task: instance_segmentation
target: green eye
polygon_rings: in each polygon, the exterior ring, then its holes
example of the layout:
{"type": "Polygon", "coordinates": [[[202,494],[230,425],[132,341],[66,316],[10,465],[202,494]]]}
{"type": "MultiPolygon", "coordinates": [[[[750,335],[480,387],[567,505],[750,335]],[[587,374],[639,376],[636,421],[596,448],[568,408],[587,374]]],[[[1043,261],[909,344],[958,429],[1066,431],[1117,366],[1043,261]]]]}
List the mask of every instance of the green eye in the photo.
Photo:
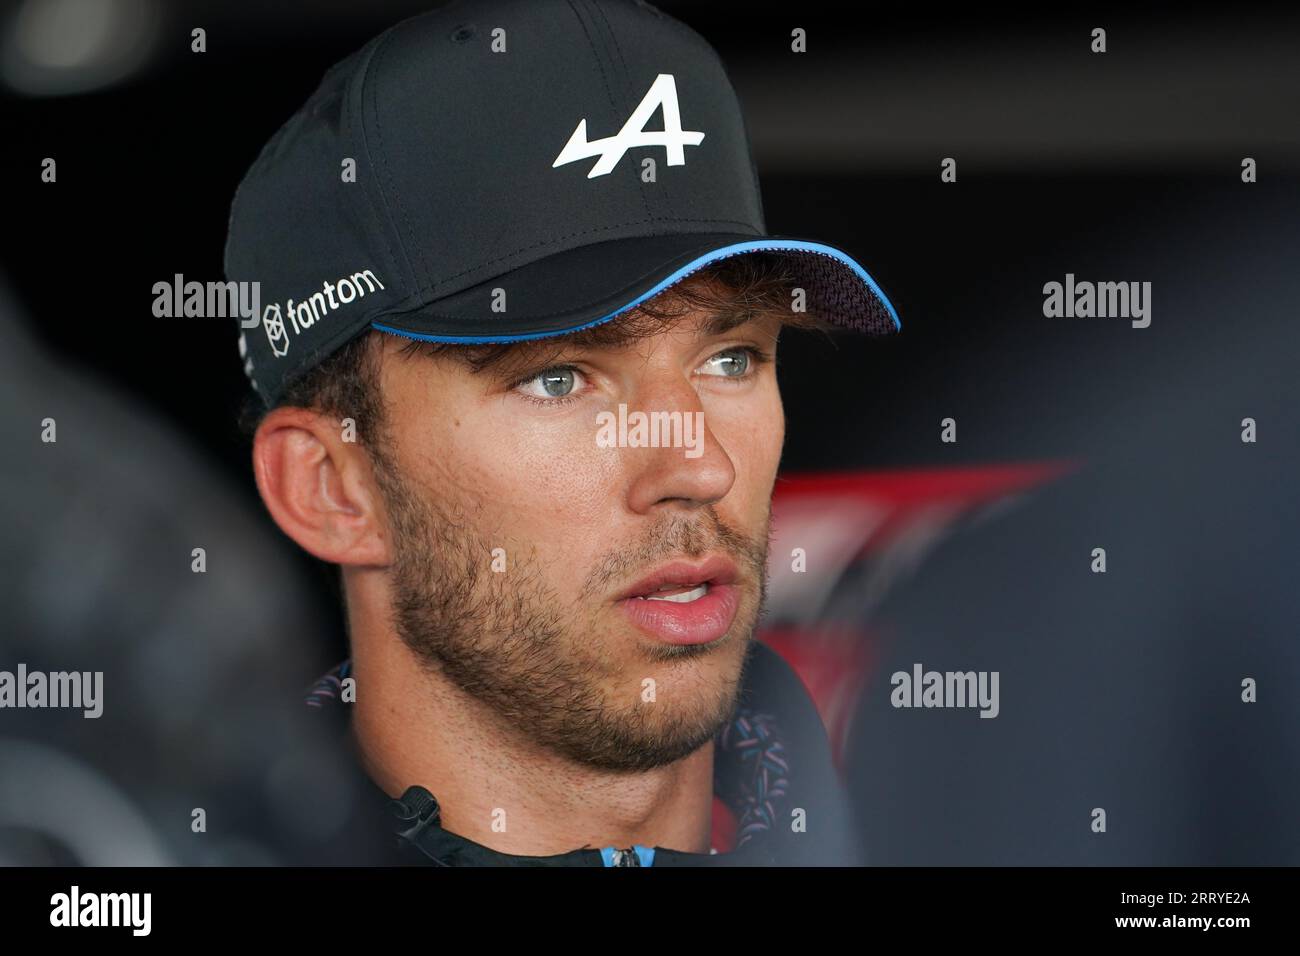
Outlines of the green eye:
{"type": "Polygon", "coordinates": [[[750,371],[751,357],[749,350],[742,348],[736,348],[723,351],[710,358],[703,367],[705,374],[736,378],[743,377],[750,371]]]}

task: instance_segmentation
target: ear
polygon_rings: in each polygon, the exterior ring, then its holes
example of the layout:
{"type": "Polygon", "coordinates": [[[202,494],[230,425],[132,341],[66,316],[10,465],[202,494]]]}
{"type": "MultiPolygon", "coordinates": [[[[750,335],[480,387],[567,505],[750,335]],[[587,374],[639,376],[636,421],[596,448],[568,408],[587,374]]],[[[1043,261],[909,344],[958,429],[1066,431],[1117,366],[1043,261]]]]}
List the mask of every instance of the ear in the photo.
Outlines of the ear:
{"type": "Polygon", "coordinates": [[[346,566],[386,566],[391,562],[386,533],[386,517],[365,450],[354,442],[344,442],[342,425],[335,419],[307,409],[290,407],[272,410],[257,429],[253,443],[253,463],[257,487],[270,514],[280,528],[306,551],[325,561],[346,566]]]}

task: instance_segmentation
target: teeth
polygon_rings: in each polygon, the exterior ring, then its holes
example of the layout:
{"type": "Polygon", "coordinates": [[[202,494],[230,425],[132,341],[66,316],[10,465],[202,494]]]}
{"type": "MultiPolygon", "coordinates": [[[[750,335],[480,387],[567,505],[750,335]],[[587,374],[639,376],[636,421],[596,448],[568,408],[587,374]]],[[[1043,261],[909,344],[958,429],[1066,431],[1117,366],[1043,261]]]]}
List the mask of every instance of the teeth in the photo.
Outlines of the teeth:
{"type": "Polygon", "coordinates": [[[646,596],[645,600],[664,601],[668,601],[676,603],[690,603],[702,597],[708,593],[708,585],[705,583],[690,591],[673,595],[661,596],[646,596]]]}

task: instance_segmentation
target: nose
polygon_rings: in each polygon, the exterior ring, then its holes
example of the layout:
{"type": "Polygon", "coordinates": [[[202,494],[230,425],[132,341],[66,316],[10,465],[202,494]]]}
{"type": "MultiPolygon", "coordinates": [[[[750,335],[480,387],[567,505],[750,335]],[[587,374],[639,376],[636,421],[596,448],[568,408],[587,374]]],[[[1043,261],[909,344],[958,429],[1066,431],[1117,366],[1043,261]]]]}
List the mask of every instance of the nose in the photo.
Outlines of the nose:
{"type": "MultiPolygon", "coordinates": [[[[634,411],[641,411],[647,416],[658,414],[658,441],[655,447],[627,447],[620,449],[632,477],[628,489],[628,506],[636,514],[647,514],[663,509],[693,510],[715,503],[728,494],[737,479],[735,465],[711,429],[698,394],[685,377],[678,376],[652,390],[643,388],[637,392],[638,406],[628,406],[629,420],[634,411]]],[[[653,418],[642,419],[653,438],[653,418]]]]}

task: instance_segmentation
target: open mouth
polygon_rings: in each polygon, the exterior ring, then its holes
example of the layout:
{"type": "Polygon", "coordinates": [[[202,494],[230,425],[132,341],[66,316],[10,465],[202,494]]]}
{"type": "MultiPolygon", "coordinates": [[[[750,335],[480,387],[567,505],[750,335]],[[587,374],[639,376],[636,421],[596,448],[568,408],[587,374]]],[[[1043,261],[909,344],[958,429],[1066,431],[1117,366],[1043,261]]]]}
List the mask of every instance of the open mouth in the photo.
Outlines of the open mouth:
{"type": "Polygon", "coordinates": [[[692,561],[679,560],[671,561],[660,566],[620,595],[620,599],[664,600],[679,603],[690,603],[708,595],[710,589],[733,584],[738,578],[737,567],[731,559],[721,554],[714,554],[703,559],[692,561]]]}
{"type": "Polygon", "coordinates": [[[691,603],[709,594],[710,585],[706,582],[689,589],[678,586],[669,586],[661,589],[657,592],[649,594],[636,596],[636,600],[665,601],[676,603],[691,603]]]}
{"type": "Polygon", "coordinates": [[[618,599],[618,603],[634,624],[643,632],[661,641],[677,644],[701,644],[718,640],[728,633],[738,611],[740,591],[736,583],[738,576],[736,565],[726,556],[716,555],[701,561],[675,561],[661,566],[627,591],[618,599]]]}

